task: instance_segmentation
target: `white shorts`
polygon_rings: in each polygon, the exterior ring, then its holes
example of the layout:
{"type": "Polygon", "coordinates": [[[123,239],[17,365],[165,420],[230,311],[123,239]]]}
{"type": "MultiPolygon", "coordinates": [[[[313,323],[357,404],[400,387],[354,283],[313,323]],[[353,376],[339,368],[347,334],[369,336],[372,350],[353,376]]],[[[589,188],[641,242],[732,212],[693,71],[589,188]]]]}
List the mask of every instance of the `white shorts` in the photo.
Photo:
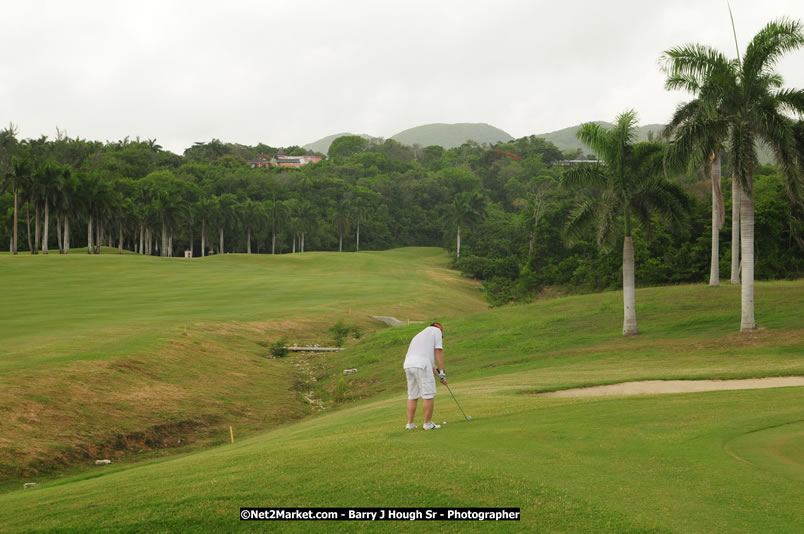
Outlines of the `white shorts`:
{"type": "Polygon", "coordinates": [[[408,390],[408,400],[415,400],[420,398],[427,399],[433,399],[435,395],[436,391],[435,377],[431,369],[413,368],[405,368],[407,378],[408,390]]]}

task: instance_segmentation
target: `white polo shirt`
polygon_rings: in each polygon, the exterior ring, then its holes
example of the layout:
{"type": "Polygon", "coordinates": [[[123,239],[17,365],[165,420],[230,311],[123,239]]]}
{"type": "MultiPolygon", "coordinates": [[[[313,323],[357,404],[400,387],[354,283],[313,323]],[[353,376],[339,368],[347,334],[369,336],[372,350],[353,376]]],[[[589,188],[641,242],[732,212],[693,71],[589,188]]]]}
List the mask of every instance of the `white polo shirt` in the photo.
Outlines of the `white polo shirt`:
{"type": "Polygon", "coordinates": [[[411,340],[404,364],[403,369],[414,368],[427,369],[432,370],[435,365],[435,349],[443,349],[442,344],[442,331],[438,327],[428,326],[411,340]]]}

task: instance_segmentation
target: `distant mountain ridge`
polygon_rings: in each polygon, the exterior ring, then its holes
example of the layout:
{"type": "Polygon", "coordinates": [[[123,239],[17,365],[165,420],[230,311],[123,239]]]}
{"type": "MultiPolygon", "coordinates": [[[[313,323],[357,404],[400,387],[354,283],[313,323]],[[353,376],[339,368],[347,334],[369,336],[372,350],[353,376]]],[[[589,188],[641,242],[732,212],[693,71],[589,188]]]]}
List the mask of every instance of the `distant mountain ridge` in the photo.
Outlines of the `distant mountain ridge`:
{"type": "MultiPolygon", "coordinates": [[[[424,147],[436,144],[447,149],[457,147],[469,140],[482,144],[485,143],[492,144],[514,140],[510,134],[489,124],[481,123],[462,123],[452,124],[434,123],[408,129],[391,136],[392,139],[406,145],[418,145],[424,147]]],[[[534,135],[534,137],[542,138],[551,142],[562,151],[581,149],[585,155],[593,152],[576,138],[576,134],[582,125],[578,124],[561,130],[534,135]]],[[[327,154],[330,145],[336,138],[347,135],[359,135],[367,139],[384,140],[380,137],[375,137],[365,134],[340,133],[328,136],[303,146],[307,149],[320,153],[327,154]]],[[[647,141],[652,131],[653,139],[658,139],[665,127],[661,124],[648,124],[637,128],[637,141],[647,141]]],[[[767,147],[760,146],[758,152],[760,164],[772,163],[772,156],[767,147]]],[[[614,124],[604,121],[593,121],[605,128],[612,128],[614,124]]]]}
{"type": "MultiPolygon", "coordinates": [[[[419,145],[423,147],[434,145],[438,145],[447,149],[457,147],[470,140],[481,144],[485,143],[492,144],[502,141],[510,141],[514,139],[511,135],[504,131],[488,124],[482,123],[460,123],[454,124],[434,123],[407,129],[392,136],[389,138],[405,145],[419,145]]],[[[342,133],[328,136],[303,146],[304,148],[325,154],[327,153],[330,145],[336,138],[347,135],[357,135],[369,139],[382,139],[363,134],[342,133]]]]}
{"type": "Polygon", "coordinates": [[[482,123],[462,123],[452,124],[434,123],[408,129],[394,135],[390,138],[406,145],[418,144],[423,147],[434,145],[441,146],[446,149],[458,147],[470,140],[481,144],[485,143],[492,144],[510,141],[514,139],[511,135],[504,131],[488,124],[482,123]]]}
{"type": "Polygon", "coordinates": [[[305,145],[302,147],[308,150],[326,155],[332,142],[339,137],[359,135],[361,137],[368,139],[375,139],[367,134],[356,134],[344,132],[327,136],[316,141],[305,145]]]}

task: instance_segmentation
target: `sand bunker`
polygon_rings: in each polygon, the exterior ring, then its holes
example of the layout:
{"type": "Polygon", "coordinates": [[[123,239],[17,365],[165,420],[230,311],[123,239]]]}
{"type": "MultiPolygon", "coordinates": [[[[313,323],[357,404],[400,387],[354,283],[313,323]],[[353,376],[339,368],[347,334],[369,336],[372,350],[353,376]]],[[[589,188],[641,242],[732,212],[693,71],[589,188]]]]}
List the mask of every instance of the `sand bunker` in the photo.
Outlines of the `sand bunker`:
{"type": "Polygon", "coordinates": [[[368,316],[382,322],[390,326],[405,326],[411,324],[422,324],[424,321],[400,321],[394,317],[388,316],[368,316]]]}
{"type": "Polygon", "coordinates": [[[724,390],[760,389],[781,387],[804,386],[804,377],[796,376],[792,377],[773,377],[757,379],[723,380],[657,380],[628,382],[616,384],[572,389],[540,394],[545,397],[581,397],[616,396],[702,392],[724,390]]]}

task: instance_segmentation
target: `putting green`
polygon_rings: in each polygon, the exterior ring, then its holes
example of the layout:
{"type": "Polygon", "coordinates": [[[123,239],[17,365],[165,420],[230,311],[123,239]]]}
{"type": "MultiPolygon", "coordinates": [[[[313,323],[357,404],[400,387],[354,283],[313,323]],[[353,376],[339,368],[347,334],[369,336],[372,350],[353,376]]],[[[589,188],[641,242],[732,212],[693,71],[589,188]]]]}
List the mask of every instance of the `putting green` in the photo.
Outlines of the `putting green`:
{"type": "Polygon", "coordinates": [[[751,431],[736,437],[724,444],[724,450],[737,461],[772,472],[777,475],[804,482],[804,420],[775,425],[751,431]]]}

